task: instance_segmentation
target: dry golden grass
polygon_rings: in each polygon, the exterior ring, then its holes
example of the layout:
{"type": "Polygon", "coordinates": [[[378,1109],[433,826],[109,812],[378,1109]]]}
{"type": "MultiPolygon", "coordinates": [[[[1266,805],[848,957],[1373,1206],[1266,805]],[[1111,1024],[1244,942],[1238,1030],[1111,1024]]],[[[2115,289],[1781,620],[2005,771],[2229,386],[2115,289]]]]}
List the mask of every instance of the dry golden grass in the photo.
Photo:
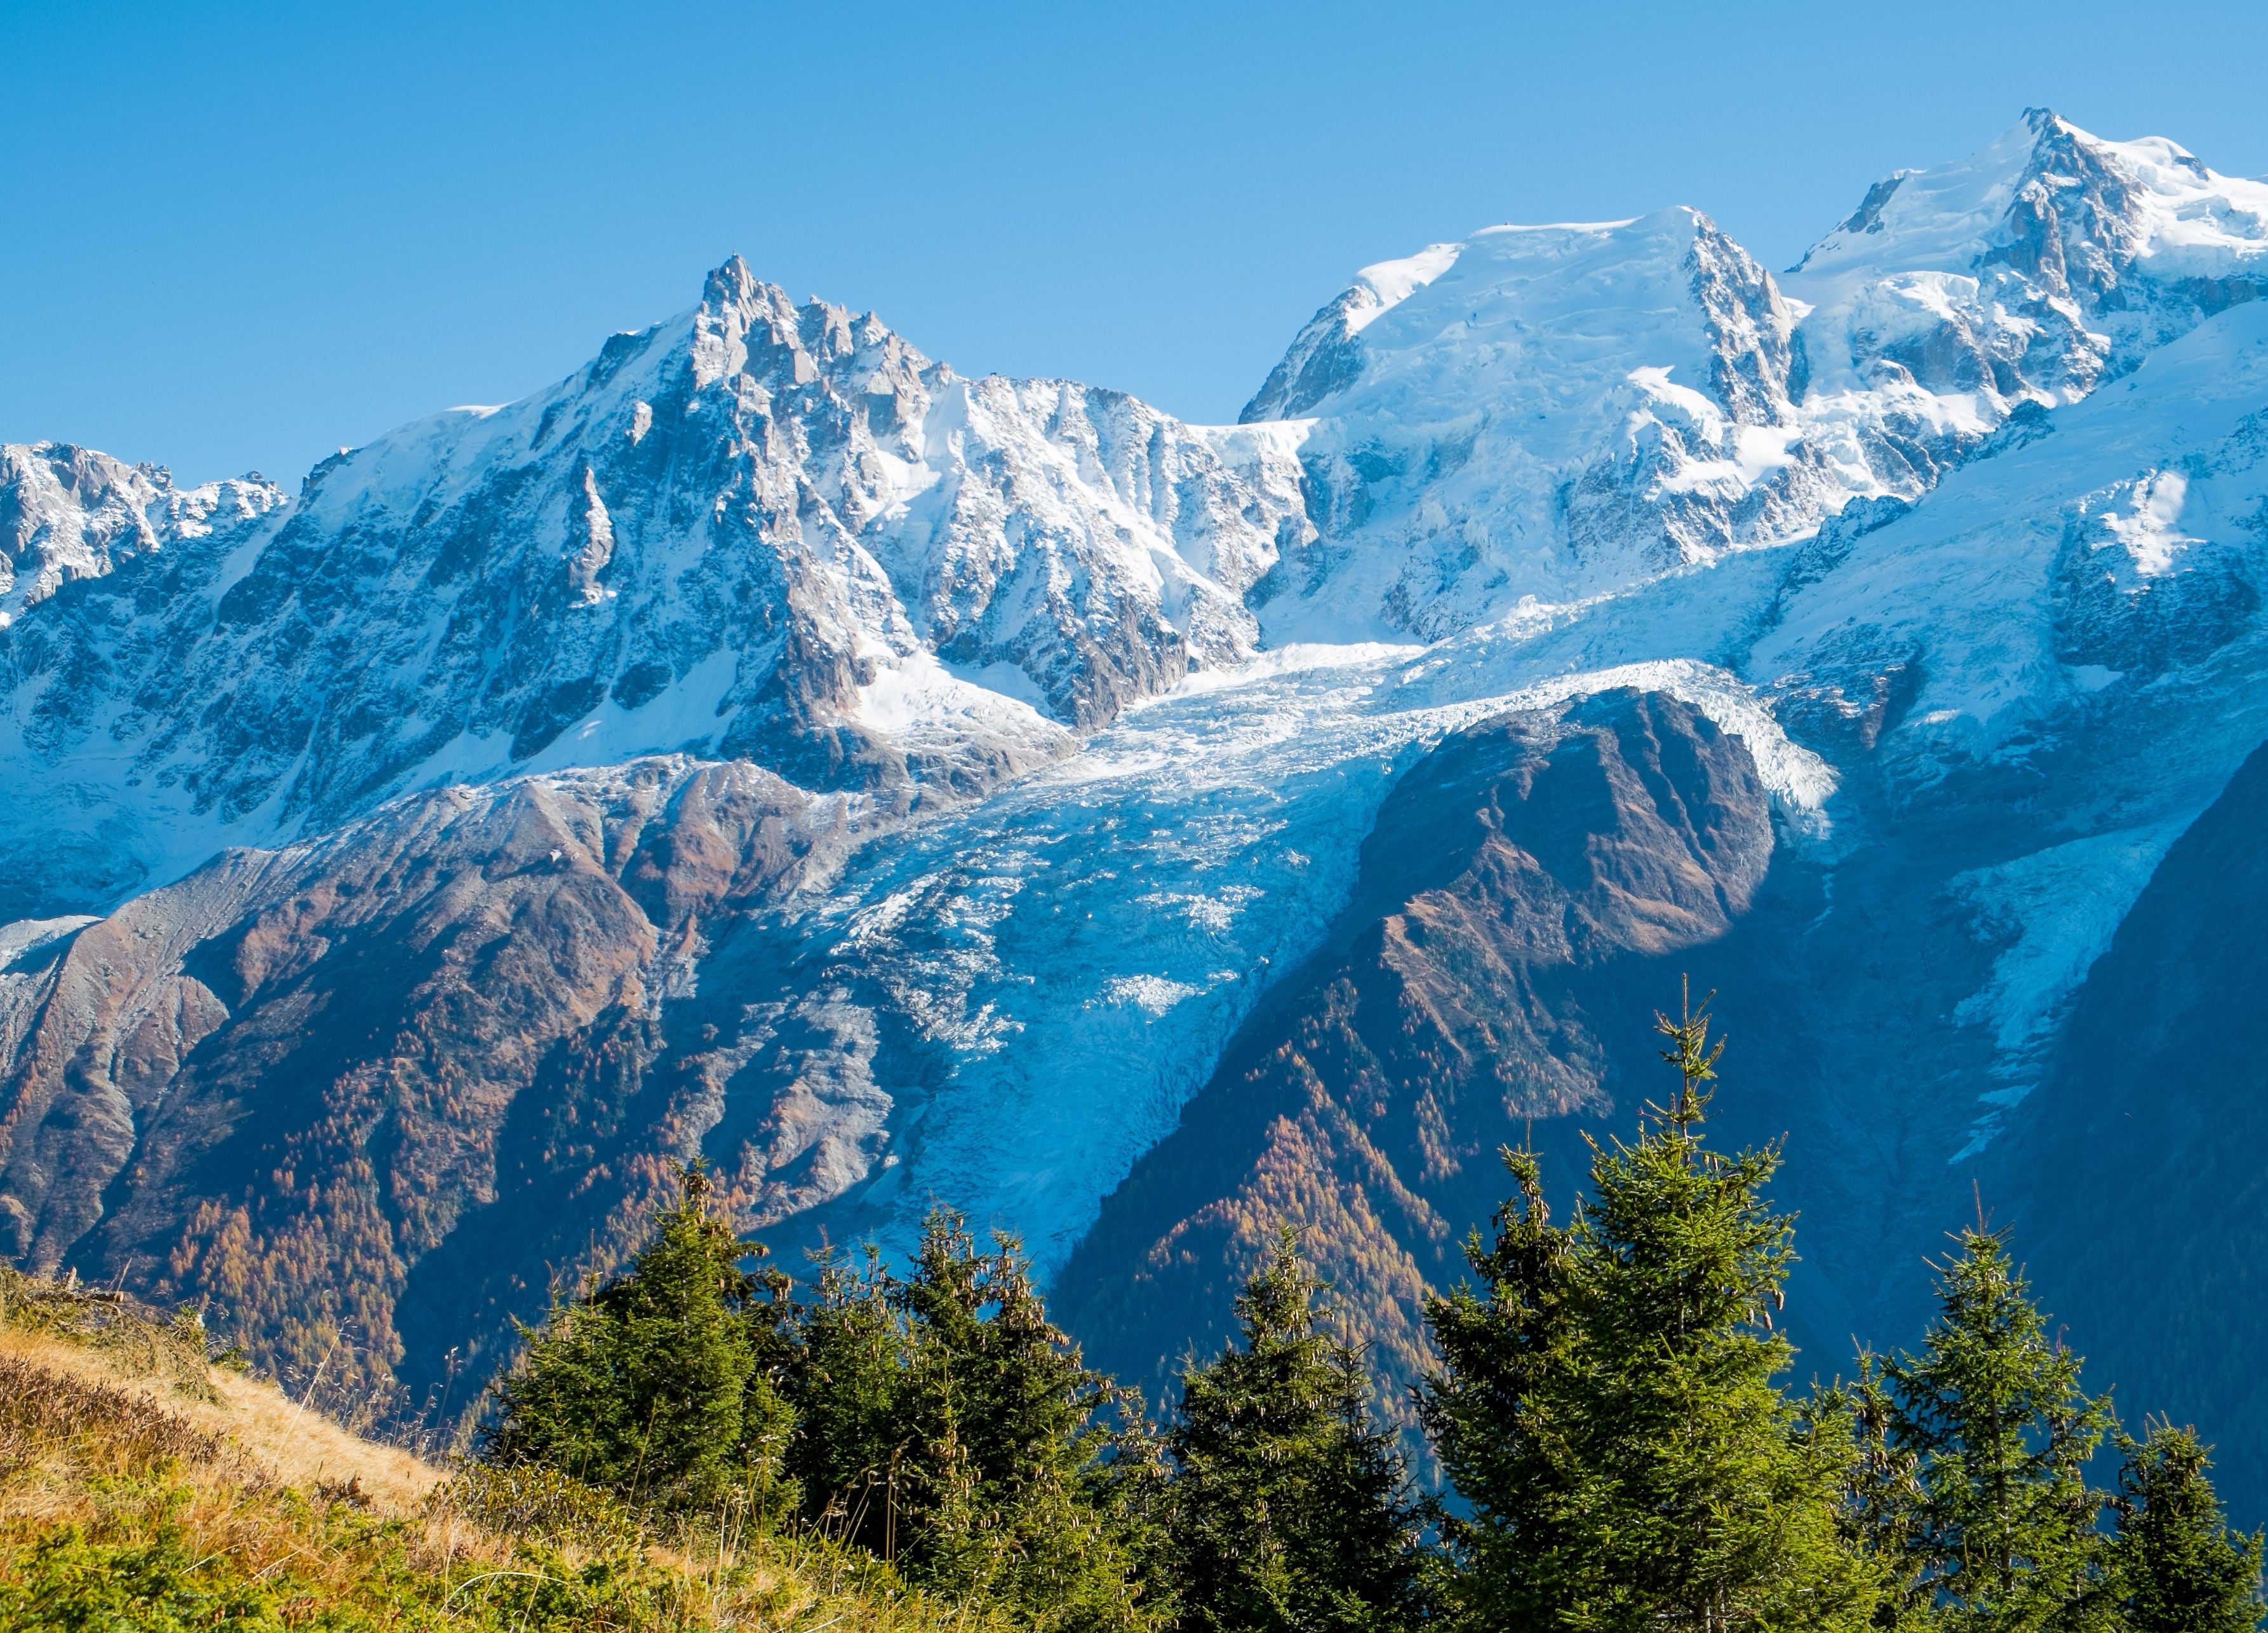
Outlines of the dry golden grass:
{"type": "Polygon", "coordinates": [[[109,1350],[88,1347],[47,1334],[0,1326],[0,1359],[78,1382],[109,1388],[169,1414],[193,1431],[231,1450],[275,1483],[306,1490],[354,1484],[384,1512],[413,1513],[443,1478],[442,1472],[405,1450],[364,1438],[288,1399],[275,1384],[207,1364],[193,1384],[172,1366],[142,1368],[109,1350]]]}
{"type": "Polygon", "coordinates": [[[730,1527],[679,1527],[664,1536],[604,1496],[556,1478],[532,1482],[469,1469],[454,1480],[409,1453],[357,1436],[266,1383],[208,1359],[202,1329],[85,1291],[0,1271],[0,1625],[275,1629],[305,1627],[648,1633],[747,1628],[770,1633],[976,1633],[1005,1626],[987,1612],[912,1593],[876,1561],[809,1537],[734,1534],[730,1527]]]}

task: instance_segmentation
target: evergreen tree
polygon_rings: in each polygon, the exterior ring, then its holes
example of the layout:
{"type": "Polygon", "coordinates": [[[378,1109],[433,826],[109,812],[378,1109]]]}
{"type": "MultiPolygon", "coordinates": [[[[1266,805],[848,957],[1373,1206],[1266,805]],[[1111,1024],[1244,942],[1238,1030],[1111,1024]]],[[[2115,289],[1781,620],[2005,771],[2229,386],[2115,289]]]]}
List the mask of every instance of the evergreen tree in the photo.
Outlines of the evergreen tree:
{"type": "Polygon", "coordinates": [[[1045,1629],[1138,1629],[1156,1625],[1160,1610],[1145,1602],[1134,1568],[1144,1541],[1130,1529],[1138,1518],[1116,1503],[1111,1466],[1117,1442],[1110,1420],[1129,1407],[1108,1378],[1085,1366],[1075,1347],[1049,1319],[1020,1243],[997,1232],[990,1253],[979,1253],[961,1216],[940,1207],[927,1218],[912,1273],[895,1294],[913,1336],[902,1417],[909,1441],[921,1450],[912,1487],[923,1525],[912,1551],[921,1578],[949,1590],[982,1593],[1005,1602],[1025,1626],[1045,1629]]]}
{"type": "Polygon", "coordinates": [[[1474,1233],[1464,1248],[1480,1291],[1468,1282],[1447,1298],[1429,1298],[1426,1316],[1443,1365],[1418,1390],[1419,1415],[1444,1473],[1470,1508],[1469,1518],[1447,1517],[1442,1530],[1465,1566],[1454,1592],[1467,1623],[1479,1627],[1548,1627],[1562,1607],[1578,1541],[1573,1511],[1576,1425],[1572,1417],[1582,1335],[1572,1308],[1572,1241],[1569,1230],[1552,1225],[1534,1152],[1506,1151],[1516,1195],[1495,1215],[1492,1243],[1474,1233]]]}
{"type": "Polygon", "coordinates": [[[822,1260],[817,1297],[802,1313],[790,1393],[799,1424],[789,1467],[806,1494],[806,1512],[827,1530],[891,1559],[913,1579],[946,1593],[991,1599],[1032,1629],[1144,1629],[1160,1620],[1144,1598],[1134,1564],[1148,1548],[1145,1518],[1155,1504],[1142,1437],[1113,1431],[1123,1402],[1108,1379],[1084,1366],[1067,1338],[1049,1320],[1020,1247],[1001,1236],[983,1253],[960,1216],[940,1209],[931,1213],[909,1276],[894,1277],[871,1249],[857,1269],[833,1256],[822,1260]]]}
{"type": "Polygon", "coordinates": [[[802,1492],[808,1516],[828,1534],[895,1560],[917,1448],[904,1421],[911,1340],[903,1317],[893,1301],[895,1286],[871,1245],[855,1265],[833,1250],[820,1255],[814,1299],[800,1311],[787,1388],[798,1430],[787,1454],[788,1471],[802,1492]]]}
{"type": "Polygon", "coordinates": [[[1772,1322],[1792,1254],[1792,1221],[1771,1211],[1762,1193],[1779,1162],[1777,1147],[1727,1157],[1707,1149],[1701,1132],[1716,1062],[1703,1011],[1658,1019],[1681,1084],[1669,1107],[1647,1107],[1636,1143],[1593,1144],[1592,1203],[1555,1234],[1535,1188],[1532,1158],[1513,1163],[1524,1195],[1500,1222],[1497,1250],[1472,1254],[1476,1272],[1504,1274],[1478,1298],[1434,1306],[1446,1366],[1426,1392],[1426,1412],[1474,1515],[1459,1539],[1470,1565],[1462,1598],[1469,1623],[1608,1630],[1832,1628],[1863,1625],[1873,1605],[1874,1579],[1839,1531],[1837,1503],[1853,1453],[1841,1411],[1800,1410],[1777,1383],[1793,1352],[1772,1322]],[[1504,1409],[1499,1445],[1491,1445],[1491,1409],[1504,1409]]]}
{"type": "Polygon", "coordinates": [[[1846,1545],[1869,1562],[1877,1575],[1879,1588],[1873,1621],[1880,1629],[1926,1627],[1933,1613],[1935,1594],[1918,1541],[1923,1497],[1918,1455],[1899,1441],[1897,1405],[1875,1354],[1861,1351],[1856,1384],[1824,1391],[1815,1401],[1815,1411],[1823,1425],[1843,1423],[1853,1438],[1857,1453],[1849,1473],[1842,1511],[1846,1545]]]}
{"type": "Polygon", "coordinates": [[[1420,1619],[1419,1519],[1392,1435],[1370,1420],[1368,1379],[1359,1349],[1329,1334],[1316,1300],[1318,1284],[1287,1227],[1266,1263],[1235,1300],[1244,1342],[1184,1374],[1182,1404],[1166,1438],[1174,1470],[1168,1556],[1179,1600],[1177,1627],[1188,1633],[1314,1633],[1413,1628],[1420,1619]]]}
{"type": "Polygon", "coordinates": [[[556,1304],[541,1330],[521,1329],[528,1348],[522,1362],[500,1385],[498,1414],[483,1436],[484,1455],[503,1463],[541,1462],[634,1500],[677,1508],[711,1508],[730,1502],[772,1507],[779,1501],[781,1463],[792,1423],[773,1366],[780,1362],[782,1278],[755,1279],[740,1269],[740,1260],[762,1249],[740,1241],[706,1210],[707,1177],[697,1165],[688,1166],[678,1200],[659,1214],[657,1235],[622,1277],[578,1299],[556,1304]]]}
{"type": "Polygon", "coordinates": [[[2145,1441],[2119,1437],[2124,1459],[2114,1505],[2118,1518],[2112,1549],[2123,1622],[2132,1633],[2251,1633],[2261,1622],[2262,1535],[2231,1531],[2207,1475],[2211,1459],[2192,1431],[2162,1421],[2147,1426],[2145,1441]]]}
{"type": "Polygon", "coordinates": [[[2086,1467],[2114,1419],[2107,1398],[2088,1397],[2080,1387],[2080,1359],[2048,1338],[2043,1320],[1999,1236],[1980,1229],[1962,1232],[1960,1254],[1940,1268],[1940,1312],[1927,1331],[1923,1350],[1884,1363],[1881,1373],[1891,1396],[1890,1438],[1916,1460],[1917,1501],[1884,1550],[1904,1556],[1898,1570],[1948,1633],[2080,1633],[2110,1626],[2113,1608],[2099,1523],[2105,1500],[2085,1482],[2086,1467]]]}

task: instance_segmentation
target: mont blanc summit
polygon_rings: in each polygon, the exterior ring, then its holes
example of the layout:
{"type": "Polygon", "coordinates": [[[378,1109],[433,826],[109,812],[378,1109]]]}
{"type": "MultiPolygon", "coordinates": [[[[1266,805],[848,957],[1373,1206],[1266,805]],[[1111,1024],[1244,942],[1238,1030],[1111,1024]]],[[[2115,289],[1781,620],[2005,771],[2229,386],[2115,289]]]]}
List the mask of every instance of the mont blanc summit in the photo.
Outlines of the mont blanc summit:
{"type": "MultiPolygon", "coordinates": [[[[1719,1114],[1800,1148],[1805,1342],[1830,1372],[1850,1334],[1907,1330],[1918,1260],[1979,1194],[2022,1233],[2045,1301],[2074,1321],[2116,1295],[2172,1331],[2197,1326],[2220,1271],[2267,1246],[2225,1153],[2260,1146],[2262,1099],[2220,1068],[2198,1006],[2244,990],[2257,960],[2215,927],[2268,888],[2255,848],[2268,727],[2268,184],[2223,177],[2169,140],[2104,141],[2036,110],[1970,159],[1875,180],[1793,268],[1772,273],[1696,208],[1599,223],[1496,226],[1365,268],[1297,335],[1233,426],[1195,426],[1101,386],[955,374],[872,315],[791,298],[734,258],[679,317],[608,340],[586,367],[517,404],[447,410],[322,462],[291,492],[254,477],[202,486],[55,443],[0,450],[0,1245],[18,1262],[223,1306],[261,1356],[310,1363],[342,1333],[368,1385],[419,1401],[454,1350],[493,1368],[558,1273],[607,1267],[676,1164],[705,1155],[737,1224],[782,1247],[871,1234],[895,1251],[933,1196],[1023,1232],[1091,1355],[1127,1376],[1160,1376],[1211,1334],[1278,1217],[1295,1218],[1395,1371],[1418,1365],[1417,1303],[1498,1195],[1497,1148],[1532,1122],[1547,1151],[1629,1120],[1639,1092],[1614,1067],[1684,970],[1760,1035],[1719,1114]],[[2213,1182],[2090,1232],[2089,1211],[2204,1172],[2213,1182]]],[[[2171,1411],[2221,1424],[2226,1467],[2268,1454],[2268,1401],[2241,1367],[2188,1361],[2094,1321],[2095,1359],[2171,1411]]]]}

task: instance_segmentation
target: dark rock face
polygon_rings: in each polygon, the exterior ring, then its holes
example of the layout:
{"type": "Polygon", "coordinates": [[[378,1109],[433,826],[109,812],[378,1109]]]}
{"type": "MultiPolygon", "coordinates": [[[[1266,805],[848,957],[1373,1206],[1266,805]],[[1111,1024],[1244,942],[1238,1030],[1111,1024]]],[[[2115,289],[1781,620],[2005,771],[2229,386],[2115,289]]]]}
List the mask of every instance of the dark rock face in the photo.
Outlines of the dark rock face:
{"type": "Polygon", "coordinates": [[[1496,1151],[1534,1119],[1560,1123],[1611,1108],[1598,997],[1631,967],[1722,937],[1750,907],[1774,850],[1770,803],[1745,747],[1673,697],[1626,691],[1602,695],[1565,712],[1506,716],[1450,738],[1396,787],[1364,848],[1358,890],[1322,953],[1272,997],[1240,1033],[1176,1132],[1137,1166],[1061,1277],[1057,1306],[1100,1360],[1154,1386],[1167,1377],[1184,1341],[1215,1346],[1230,1323],[1229,1299],[1281,1218],[1293,1222],[1364,1320],[1390,1372],[1408,1379],[1423,1362],[1420,1291],[1454,1278],[1463,1232],[1493,1210],[1504,1182],[1496,1151]]]}
{"type": "Polygon", "coordinates": [[[1361,319],[1378,308],[1378,299],[1367,287],[1359,286],[1342,292],[1315,313],[1238,417],[1241,424],[1303,416],[1359,379],[1365,360],[1359,338],[1361,319]]]}
{"type": "Polygon", "coordinates": [[[2254,1031],[2268,991],[2268,747],[2254,752],[2215,804],[2173,845],[2076,997],[2071,1025],[2037,1092],[2036,1118],[2001,1164],[2001,1194],[2017,1198],[2006,1216],[2045,1304],[2085,1357],[2097,1387],[2115,1380],[2124,1415],[2161,1410],[2220,1442],[2220,1482],[2240,1513],[2257,1514],[2268,1503],[2268,1388],[2257,1365],[2257,1338],[2268,1239],[2268,1078],[2254,1031]]]}
{"type": "MultiPolygon", "coordinates": [[[[2250,628],[2260,607],[2254,550],[2235,543],[2183,539],[2170,560],[2142,563],[2121,546],[2104,513],[2144,508],[2168,483],[2168,474],[2151,470],[2066,511],[2052,584],[2058,658],[2071,665],[2094,665],[2144,681],[2202,661],[2250,628]]],[[[2268,414],[2250,438],[2257,445],[2268,445],[2268,414]]]]}

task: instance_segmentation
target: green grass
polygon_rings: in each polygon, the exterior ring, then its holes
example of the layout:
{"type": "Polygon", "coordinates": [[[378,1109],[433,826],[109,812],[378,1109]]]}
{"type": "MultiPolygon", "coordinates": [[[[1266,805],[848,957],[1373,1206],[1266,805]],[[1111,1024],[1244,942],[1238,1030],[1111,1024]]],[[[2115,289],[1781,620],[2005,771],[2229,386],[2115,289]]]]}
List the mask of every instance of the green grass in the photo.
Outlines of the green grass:
{"type": "MultiPolygon", "coordinates": [[[[978,1633],[1006,1625],[983,1608],[952,1606],[909,1589],[880,1561],[814,1536],[741,1533],[727,1517],[664,1523],[561,1475],[463,1469],[411,1504],[375,1501],[357,1476],[295,1488],[260,1462],[220,1423],[201,1330],[70,1290],[14,1276],[0,1291],[0,1629],[81,1633],[269,1633],[270,1629],[463,1629],[469,1633],[666,1633],[716,1629],[777,1629],[779,1633],[978,1633]]],[[[234,1409],[305,1431],[303,1410],[269,1389],[234,1409]]]]}

